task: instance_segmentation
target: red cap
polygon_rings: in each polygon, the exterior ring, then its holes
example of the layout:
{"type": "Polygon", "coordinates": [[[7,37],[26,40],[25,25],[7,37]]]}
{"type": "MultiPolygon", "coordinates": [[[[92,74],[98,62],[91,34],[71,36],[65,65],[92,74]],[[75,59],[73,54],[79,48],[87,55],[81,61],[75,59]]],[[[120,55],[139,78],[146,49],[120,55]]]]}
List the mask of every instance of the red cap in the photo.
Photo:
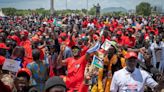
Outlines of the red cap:
{"type": "Polygon", "coordinates": [[[8,50],[10,48],[8,47],[7,47],[5,43],[0,43],[0,47],[1,49],[5,49],[8,50]]]}
{"type": "Polygon", "coordinates": [[[0,32],[3,32],[2,28],[1,30],[0,28],[0,32]]]}
{"type": "Polygon", "coordinates": [[[33,76],[32,75],[31,71],[27,68],[21,68],[17,73],[17,75],[20,73],[24,72],[28,74],[29,76],[33,76]]]}
{"type": "Polygon", "coordinates": [[[129,53],[125,54],[125,59],[129,59],[129,58],[133,57],[137,59],[138,58],[137,53],[133,52],[127,52],[129,53]]]}
{"type": "Polygon", "coordinates": [[[122,35],[122,31],[117,31],[117,33],[115,34],[122,35]]]}
{"type": "Polygon", "coordinates": [[[39,36],[42,34],[39,30],[36,34],[39,36]]]}
{"type": "Polygon", "coordinates": [[[11,38],[11,39],[17,42],[18,45],[20,42],[20,38],[18,36],[14,35],[9,37],[11,38]]]}
{"type": "Polygon", "coordinates": [[[35,42],[39,42],[40,40],[38,37],[34,36],[33,38],[32,36],[32,41],[35,42]]]}
{"type": "Polygon", "coordinates": [[[21,35],[25,35],[28,36],[28,31],[24,30],[26,31],[21,31],[20,33],[21,35]]]}
{"type": "Polygon", "coordinates": [[[64,37],[62,36],[66,37],[68,35],[64,32],[60,34],[60,37],[64,37]]]}
{"type": "Polygon", "coordinates": [[[131,28],[126,29],[130,32],[134,32],[135,31],[131,28]]]}

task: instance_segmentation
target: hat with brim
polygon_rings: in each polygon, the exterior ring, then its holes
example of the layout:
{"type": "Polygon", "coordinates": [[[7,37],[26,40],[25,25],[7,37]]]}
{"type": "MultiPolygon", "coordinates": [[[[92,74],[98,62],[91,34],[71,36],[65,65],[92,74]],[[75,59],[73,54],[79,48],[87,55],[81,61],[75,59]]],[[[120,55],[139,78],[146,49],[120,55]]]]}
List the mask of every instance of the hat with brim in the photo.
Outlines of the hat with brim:
{"type": "Polygon", "coordinates": [[[26,73],[28,76],[32,76],[32,75],[31,71],[27,68],[22,68],[17,72],[17,76],[22,73],[26,73]]]}
{"type": "Polygon", "coordinates": [[[5,43],[0,43],[0,49],[4,49],[8,50],[10,48],[8,47],[7,47],[5,43]]]}
{"type": "Polygon", "coordinates": [[[125,59],[133,58],[138,59],[138,57],[137,53],[133,52],[127,52],[129,53],[125,54],[124,58],[125,56],[125,59]]]}

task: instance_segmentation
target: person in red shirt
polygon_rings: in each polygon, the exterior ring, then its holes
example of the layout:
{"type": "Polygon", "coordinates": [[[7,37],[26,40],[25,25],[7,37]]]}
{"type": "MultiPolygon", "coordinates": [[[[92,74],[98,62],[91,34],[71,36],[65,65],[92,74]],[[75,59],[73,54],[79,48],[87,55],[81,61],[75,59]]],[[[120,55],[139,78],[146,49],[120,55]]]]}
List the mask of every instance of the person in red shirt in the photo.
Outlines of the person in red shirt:
{"type": "Polygon", "coordinates": [[[59,61],[60,64],[65,65],[67,66],[68,72],[67,70],[68,74],[67,76],[63,76],[63,80],[64,80],[67,86],[70,90],[70,92],[72,91],[73,92],[75,90],[77,91],[78,90],[80,85],[83,81],[84,77],[84,73],[85,67],[87,63],[86,57],[84,54],[81,58],[80,55],[80,48],[76,46],[74,46],[73,48],[72,46],[73,57],[68,58],[64,60],[60,60],[62,59],[62,55],[64,51],[64,49],[65,47],[62,48],[57,61],[59,61]]]}
{"type": "Polygon", "coordinates": [[[27,64],[33,61],[32,56],[32,46],[30,40],[28,38],[28,34],[27,30],[22,31],[20,32],[21,38],[20,46],[23,46],[25,50],[25,55],[23,65],[23,67],[26,67],[27,64]]]}
{"type": "MultiPolygon", "coordinates": [[[[0,70],[1,70],[6,58],[5,57],[6,56],[6,50],[10,49],[4,43],[0,43],[0,70]]],[[[0,72],[2,72],[0,71],[0,72]]]]}
{"type": "Polygon", "coordinates": [[[124,41],[123,45],[126,47],[132,48],[133,47],[136,45],[136,38],[132,36],[134,32],[133,30],[128,30],[128,36],[124,37],[124,41]]]}
{"type": "Polygon", "coordinates": [[[68,70],[67,72],[68,72],[67,76],[61,76],[65,82],[67,86],[70,90],[67,92],[76,92],[74,91],[78,92],[78,91],[84,80],[84,73],[87,62],[88,59],[89,61],[90,52],[91,54],[93,50],[84,55],[80,57],[80,48],[76,46],[74,46],[72,47],[73,57],[68,58],[64,60],[62,60],[62,55],[64,51],[65,47],[64,44],[61,48],[61,52],[60,53],[57,61],[59,61],[57,62],[63,65],[66,65],[68,70]]]}
{"type": "Polygon", "coordinates": [[[117,31],[116,36],[116,42],[120,45],[122,46],[124,41],[122,34],[122,31],[117,31]]]}
{"type": "Polygon", "coordinates": [[[103,44],[107,38],[108,41],[109,39],[110,41],[110,36],[108,31],[106,30],[105,29],[101,38],[103,44]]]}
{"type": "Polygon", "coordinates": [[[38,49],[40,52],[40,60],[44,60],[44,53],[42,49],[43,48],[45,47],[44,43],[42,46],[39,46],[40,39],[36,36],[37,37],[33,36],[35,37],[32,37],[32,48],[34,49],[38,49]]]}
{"type": "Polygon", "coordinates": [[[88,23],[87,19],[83,19],[82,26],[82,28],[87,28],[88,23]]]}

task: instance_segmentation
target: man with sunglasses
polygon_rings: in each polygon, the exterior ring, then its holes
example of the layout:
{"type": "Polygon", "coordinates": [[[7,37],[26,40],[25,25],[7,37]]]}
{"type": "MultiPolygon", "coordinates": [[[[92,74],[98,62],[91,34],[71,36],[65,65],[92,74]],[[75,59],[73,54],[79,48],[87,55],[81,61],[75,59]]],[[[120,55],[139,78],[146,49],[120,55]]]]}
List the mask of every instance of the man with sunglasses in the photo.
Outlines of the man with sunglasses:
{"type": "Polygon", "coordinates": [[[157,83],[146,71],[136,68],[137,62],[138,61],[137,58],[137,54],[134,52],[128,52],[125,56],[126,62],[127,67],[126,65],[126,67],[114,73],[114,74],[110,88],[110,92],[144,92],[144,89],[145,85],[146,85],[153,89],[154,90],[158,91],[162,89],[163,87],[162,88],[163,83],[161,82],[157,83]]]}

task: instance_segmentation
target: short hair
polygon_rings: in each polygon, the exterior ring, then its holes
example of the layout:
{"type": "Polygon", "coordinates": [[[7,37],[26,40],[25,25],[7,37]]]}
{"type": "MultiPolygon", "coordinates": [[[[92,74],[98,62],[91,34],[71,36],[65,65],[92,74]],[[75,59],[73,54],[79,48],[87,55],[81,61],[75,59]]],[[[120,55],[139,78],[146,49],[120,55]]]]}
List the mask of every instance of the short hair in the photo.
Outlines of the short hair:
{"type": "Polygon", "coordinates": [[[40,56],[40,52],[39,49],[33,49],[32,53],[33,59],[34,61],[39,60],[40,56]]]}
{"type": "Polygon", "coordinates": [[[17,77],[22,77],[27,78],[28,82],[30,81],[30,76],[25,72],[20,72],[22,73],[18,73],[17,77]]]}

